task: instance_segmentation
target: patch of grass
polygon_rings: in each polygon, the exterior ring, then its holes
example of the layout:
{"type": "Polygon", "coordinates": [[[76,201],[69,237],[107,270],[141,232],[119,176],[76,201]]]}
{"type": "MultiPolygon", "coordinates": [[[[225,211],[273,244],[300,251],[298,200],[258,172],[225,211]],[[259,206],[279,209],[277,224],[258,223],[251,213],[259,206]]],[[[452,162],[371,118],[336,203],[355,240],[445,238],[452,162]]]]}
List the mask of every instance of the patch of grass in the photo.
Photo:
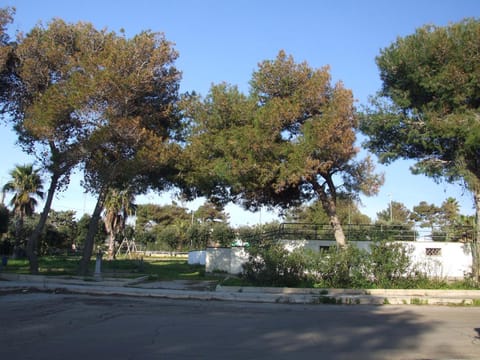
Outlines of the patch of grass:
{"type": "MultiPolygon", "coordinates": [[[[148,258],[139,260],[131,259],[102,260],[101,274],[105,276],[132,278],[142,276],[148,276],[153,280],[218,280],[220,276],[209,276],[205,274],[205,267],[201,265],[189,265],[187,259],[171,258],[148,258]]],[[[39,274],[43,275],[60,276],[73,276],[77,275],[80,258],[79,256],[48,256],[39,258],[39,274]]],[[[7,266],[2,269],[6,272],[21,274],[29,274],[29,264],[27,259],[9,259],[7,266]]],[[[93,273],[95,266],[95,260],[92,258],[90,265],[91,272],[93,273]]]]}
{"type": "MultiPolygon", "coordinates": [[[[75,275],[77,270],[80,257],[72,256],[69,257],[65,256],[47,256],[39,258],[39,273],[43,275],[75,275]]],[[[22,274],[29,274],[29,263],[27,259],[8,259],[8,263],[6,267],[4,267],[2,271],[11,273],[22,274]]]]}
{"type": "Polygon", "coordinates": [[[453,307],[479,307],[480,305],[480,299],[472,299],[471,301],[469,300],[464,300],[460,303],[449,303],[448,306],[453,307]]]}
{"type": "Polygon", "coordinates": [[[221,281],[220,285],[227,286],[253,286],[252,284],[241,278],[229,276],[226,276],[224,280],[221,281]]]}
{"type": "Polygon", "coordinates": [[[410,300],[410,304],[413,305],[428,305],[428,300],[426,299],[415,298],[411,298],[410,300]]]}

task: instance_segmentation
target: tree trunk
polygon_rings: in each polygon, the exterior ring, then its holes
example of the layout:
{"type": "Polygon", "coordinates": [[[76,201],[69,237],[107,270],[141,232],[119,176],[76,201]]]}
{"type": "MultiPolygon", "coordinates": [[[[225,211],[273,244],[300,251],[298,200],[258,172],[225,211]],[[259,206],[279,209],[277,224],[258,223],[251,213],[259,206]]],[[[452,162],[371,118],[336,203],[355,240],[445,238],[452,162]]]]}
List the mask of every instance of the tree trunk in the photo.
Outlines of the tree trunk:
{"type": "Polygon", "coordinates": [[[472,275],[476,284],[480,283],[480,228],[479,224],[480,218],[480,190],[474,190],[475,212],[475,232],[474,237],[471,244],[472,258],[472,275]]]}
{"type": "Polygon", "coordinates": [[[109,260],[113,260],[115,256],[115,237],[116,237],[114,232],[113,229],[112,229],[109,235],[108,251],[107,255],[107,259],[109,260]]]}
{"type": "Polygon", "coordinates": [[[346,247],[346,240],[342,225],[341,224],[335,212],[335,215],[330,215],[330,225],[332,226],[334,233],[335,238],[337,245],[343,248],[346,247]]]}
{"type": "Polygon", "coordinates": [[[88,275],[88,269],[93,250],[95,237],[98,227],[99,220],[103,209],[106,196],[107,192],[107,187],[103,187],[100,191],[98,196],[96,205],[90,221],[88,230],[84,245],[83,253],[82,258],[80,262],[79,269],[79,274],[84,276],[88,275]]]}
{"type": "Polygon", "coordinates": [[[53,199],[54,194],[56,190],[60,176],[59,173],[54,172],[51,177],[51,181],[46,200],[40,219],[33,232],[29,238],[27,244],[27,256],[29,260],[30,274],[38,274],[38,256],[37,252],[38,248],[38,242],[40,235],[44,228],[46,223],[53,199]]]}
{"type": "Polygon", "coordinates": [[[15,219],[15,238],[13,254],[13,258],[16,259],[21,257],[21,253],[22,253],[20,245],[21,244],[20,240],[22,235],[22,231],[24,223],[23,214],[18,214],[15,219]]]}
{"type": "Polygon", "coordinates": [[[336,211],[336,199],[331,194],[330,196],[326,193],[324,188],[319,185],[315,187],[323,208],[329,217],[330,223],[334,233],[335,240],[338,246],[342,248],[346,247],[346,240],[344,232],[336,211]]]}

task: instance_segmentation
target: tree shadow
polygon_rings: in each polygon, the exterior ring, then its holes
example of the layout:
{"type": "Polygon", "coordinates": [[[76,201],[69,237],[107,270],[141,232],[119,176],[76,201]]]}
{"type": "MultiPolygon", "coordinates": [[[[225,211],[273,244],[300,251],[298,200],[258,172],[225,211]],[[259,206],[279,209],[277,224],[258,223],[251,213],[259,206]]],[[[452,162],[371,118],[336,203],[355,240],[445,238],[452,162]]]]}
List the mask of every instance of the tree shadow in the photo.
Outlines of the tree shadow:
{"type": "MultiPolygon", "coordinates": [[[[212,301],[202,301],[90,296],[58,296],[44,300],[38,299],[34,310],[12,301],[13,310],[23,308],[21,316],[11,314],[12,320],[7,323],[9,330],[4,337],[2,350],[6,355],[15,353],[21,348],[23,358],[35,358],[36,354],[55,354],[56,358],[85,359],[94,354],[108,358],[151,359],[289,359],[416,359],[439,358],[465,358],[464,345],[449,341],[448,337],[435,338],[439,329],[444,329],[446,324],[435,311],[425,315],[427,307],[419,306],[324,305],[270,304],[212,301]]],[[[480,338],[480,328],[475,328],[476,332],[480,338]]]]}

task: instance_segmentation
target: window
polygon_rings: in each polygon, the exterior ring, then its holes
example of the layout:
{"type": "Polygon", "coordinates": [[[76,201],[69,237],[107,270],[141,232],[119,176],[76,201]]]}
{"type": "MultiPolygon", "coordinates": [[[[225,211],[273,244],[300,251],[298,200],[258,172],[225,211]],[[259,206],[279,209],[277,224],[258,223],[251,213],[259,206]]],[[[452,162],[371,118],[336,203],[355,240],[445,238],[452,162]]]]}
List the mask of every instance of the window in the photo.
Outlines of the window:
{"type": "Polygon", "coordinates": [[[441,256],[441,248],[426,248],[425,251],[426,256],[441,256]]]}

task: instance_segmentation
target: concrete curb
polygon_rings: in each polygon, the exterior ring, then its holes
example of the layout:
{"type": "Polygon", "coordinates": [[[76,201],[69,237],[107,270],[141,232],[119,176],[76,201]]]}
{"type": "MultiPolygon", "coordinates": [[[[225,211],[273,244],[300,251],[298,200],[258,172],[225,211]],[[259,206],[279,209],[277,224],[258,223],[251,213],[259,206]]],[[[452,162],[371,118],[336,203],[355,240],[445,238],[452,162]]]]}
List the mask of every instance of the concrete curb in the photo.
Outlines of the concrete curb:
{"type": "Polygon", "coordinates": [[[480,290],[433,290],[417,289],[413,290],[383,289],[366,290],[344,289],[315,289],[252,287],[218,286],[214,291],[207,291],[166,288],[153,288],[148,285],[142,286],[145,277],[134,279],[99,279],[95,280],[72,277],[53,277],[38,275],[22,275],[1,273],[0,279],[0,293],[19,291],[27,292],[32,291],[97,295],[131,296],[191,300],[189,299],[266,303],[301,304],[386,305],[480,305],[480,290]]]}

